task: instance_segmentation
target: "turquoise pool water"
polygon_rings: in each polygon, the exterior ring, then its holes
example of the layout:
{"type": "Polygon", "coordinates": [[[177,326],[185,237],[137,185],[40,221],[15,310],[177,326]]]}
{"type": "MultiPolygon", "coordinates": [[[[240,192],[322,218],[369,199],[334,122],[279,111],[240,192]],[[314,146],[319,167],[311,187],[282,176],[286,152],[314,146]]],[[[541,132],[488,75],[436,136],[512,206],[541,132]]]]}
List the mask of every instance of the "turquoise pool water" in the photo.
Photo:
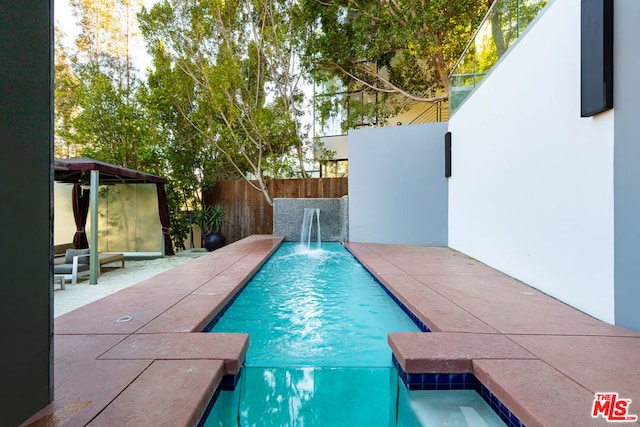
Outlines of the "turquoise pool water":
{"type": "Polygon", "coordinates": [[[310,250],[299,244],[284,242],[251,281],[214,327],[211,332],[249,332],[250,344],[245,366],[253,367],[332,366],[391,367],[391,351],[387,343],[387,333],[403,331],[420,331],[417,327],[355,258],[340,243],[323,243],[322,249],[310,250]]]}
{"type": "Polygon", "coordinates": [[[218,398],[204,426],[315,426],[338,427],[387,427],[396,426],[396,402],[398,378],[394,368],[350,368],[330,367],[263,368],[244,367],[239,385],[234,392],[223,391],[218,398]]]}
{"type": "MultiPolygon", "coordinates": [[[[418,332],[419,328],[386,293],[380,285],[340,243],[323,243],[321,249],[309,250],[297,243],[283,243],[212,328],[210,332],[241,332],[250,334],[249,347],[241,377],[235,391],[222,391],[205,422],[204,426],[276,426],[381,427],[443,424],[424,424],[425,417],[415,412],[414,407],[423,394],[405,390],[392,363],[392,354],[386,340],[389,332],[418,332]]],[[[437,423],[447,416],[437,412],[437,423]]],[[[467,405],[467,396],[458,407],[467,405]]]]}

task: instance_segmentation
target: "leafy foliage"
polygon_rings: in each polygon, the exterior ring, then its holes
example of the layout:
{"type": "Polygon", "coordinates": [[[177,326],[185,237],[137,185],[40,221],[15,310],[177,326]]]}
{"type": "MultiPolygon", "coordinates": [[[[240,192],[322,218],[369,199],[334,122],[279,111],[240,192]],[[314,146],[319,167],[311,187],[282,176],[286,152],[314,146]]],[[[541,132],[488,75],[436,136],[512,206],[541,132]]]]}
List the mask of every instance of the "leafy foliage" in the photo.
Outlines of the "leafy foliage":
{"type": "Polygon", "coordinates": [[[348,115],[348,124],[382,124],[385,118],[416,100],[438,100],[449,91],[448,72],[491,0],[391,0],[383,3],[370,0],[162,0],[149,10],[141,7],[141,0],[70,0],[81,30],[73,50],[56,44],[56,154],[61,155],[81,155],[169,177],[168,196],[172,221],[172,236],[177,247],[181,247],[189,229],[186,213],[202,207],[202,195],[216,180],[245,178],[271,202],[265,179],[306,176],[305,167],[312,161],[322,161],[330,154],[306,136],[310,128],[304,121],[311,106],[303,88],[310,77],[330,91],[341,93],[339,97],[318,97],[317,114],[326,121],[340,109],[348,115]],[[141,29],[154,65],[144,82],[131,62],[131,41],[141,29]]]}
{"type": "Polygon", "coordinates": [[[94,66],[81,67],[78,73],[79,82],[75,90],[80,109],[77,115],[71,119],[71,130],[64,134],[66,139],[81,147],[82,155],[115,164],[152,173],[161,173],[162,163],[158,162],[157,149],[158,135],[155,128],[149,125],[151,120],[137,97],[136,88],[120,86],[110,75],[101,71],[94,66]]]}
{"type": "Polygon", "coordinates": [[[137,76],[130,57],[130,44],[136,28],[135,12],[140,6],[140,0],[71,0],[74,15],[79,18],[81,32],[76,39],[75,49],[68,52],[58,41],[56,48],[60,59],[56,64],[56,136],[60,146],[66,145],[68,154],[76,154],[148,172],[159,173],[164,167],[158,160],[158,135],[156,127],[145,109],[142,101],[146,95],[144,86],[137,76]]]}
{"type": "MultiPolygon", "coordinates": [[[[492,1],[485,0],[392,0],[381,2],[370,0],[302,0],[305,19],[314,29],[305,40],[305,66],[313,75],[317,83],[340,88],[341,102],[340,108],[351,113],[345,127],[354,127],[362,123],[383,124],[387,118],[416,102],[435,102],[447,98],[450,91],[449,73],[492,1]],[[354,102],[354,96],[367,99],[375,98],[377,102],[354,102]]],[[[325,99],[324,112],[328,106],[325,99]]]]}
{"type": "Polygon", "coordinates": [[[208,205],[204,206],[196,213],[195,220],[196,223],[202,232],[203,236],[212,233],[218,233],[223,225],[225,224],[226,219],[226,215],[224,207],[222,204],[217,204],[213,205],[208,205]]]}
{"type": "Polygon", "coordinates": [[[223,175],[244,177],[272,203],[264,179],[305,174],[306,146],[306,133],[301,123],[305,98],[301,88],[303,78],[299,65],[297,28],[291,19],[297,12],[296,2],[286,0],[236,0],[230,1],[208,0],[165,0],[141,14],[141,28],[153,55],[156,69],[149,79],[159,113],[171,125],[166,130],[174,155],[184,151],[184,144],[193,141],[201,179],[223,175]]]}
{"type": "Polygon", "coordinates": [[[70,157],[76,153],[71,143],[64,138],[64,135],[70,125],[70,122],[77,111],[78,103],[75,92],[78,83],[77,78],[71,67],[71,60],[67,51],[62,43],[64,35],[60,29],[56,27],[55,32],[55,57],[54,70],[55,75],[54,96],[54,104],[55,114],[54,121],[55,131],[54,150],[55,156],[59,158],[70,157]]]}

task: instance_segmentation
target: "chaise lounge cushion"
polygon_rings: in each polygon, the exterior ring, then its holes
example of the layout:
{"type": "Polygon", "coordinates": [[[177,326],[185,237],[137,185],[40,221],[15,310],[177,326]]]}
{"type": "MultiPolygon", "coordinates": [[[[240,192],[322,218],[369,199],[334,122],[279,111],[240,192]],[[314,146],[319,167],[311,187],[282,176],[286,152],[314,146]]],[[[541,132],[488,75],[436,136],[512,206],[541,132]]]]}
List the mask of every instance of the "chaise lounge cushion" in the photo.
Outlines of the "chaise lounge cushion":
{"type": "MultiPolygon", "coordinates": [[[[87,249],[70,249],[66,250],[65,255],[65,259],[64,264],[73,264],[73,257],[80,255],[86,255],[90,254],[90,249],[86,248],[87,249]]],[[[78,259],[78,264],[89,264],[89,256],[85,256],[78,259]]]]}
{"type": "MultiPolygon", "coordinates": [[[[66,264],[55,265],[54,268],[54,274],[72,274],[73,272],[73,266],[72,264],[68,264],[64,263],[66,264]]],[[[89,264],[78,264],[78,266],[77,271],[80,272],[89,270],[89,264]]]]}
{"type": "Polygon", "coordinates": [[[89,259],[90,249],[68,249],[65,254],[64,264],[54,265],[54,274],[73,274],[73,259],[75,256],[79,256],[78,261],[77,271],[80,272],[89,270],[89,259]]]}

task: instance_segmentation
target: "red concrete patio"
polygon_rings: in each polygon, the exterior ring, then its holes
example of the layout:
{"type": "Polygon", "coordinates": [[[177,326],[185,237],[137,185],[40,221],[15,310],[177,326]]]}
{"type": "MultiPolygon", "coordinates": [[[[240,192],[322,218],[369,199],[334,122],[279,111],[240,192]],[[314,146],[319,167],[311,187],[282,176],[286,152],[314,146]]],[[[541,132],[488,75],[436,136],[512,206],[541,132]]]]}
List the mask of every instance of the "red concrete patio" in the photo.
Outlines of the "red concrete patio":
{"type": "Polygon", "coordinates": [[[567,426],[610,425],[603,417],[595,419],[590,416],[596,392],[618,392],[621,398],[632,399],[628,414],[640,415],[640,333],[609,325],[568,306],[531,287],[456,251],[446,248],[349,243],[348,247],[362,263],[434,332],[428,333],[397,333],[389,335],[389,342],[401,366],[409,373],[472,373],[487,387],[527,426],[567,426]]]}
{"type": "MultiPolygon", "coordinates": [[[[389,342],[402,368],[409,373],[473,373],[527,426],[565,426],[608,425],[604,418],[592,419],[591,412],[595,392],[616,392],[624,399],[632,399],[629,414],[640,414],[640,334],[603,323],[452,249],[356,243],[346,245],[375,275],[434,332],[389,334],[389,342]]],[[[54,360],[55,401],[23,424],[32,426],[195,425],[224,376],[237,374],[248,348],[247,334],[204,334],[200,333],[283,240],[273,236],[252,236],[175,268],[55,319],[54,360]]]]}
{"type": "Polygon", "coordinates": [[[199,421],[209,401],[225,375],[237,375],[248,348],[248,334],[200,333],[203,329],[259,268],[283,239],[270,236],[253,236],[184,264],[56,318],[54,325],[54,401],[23,424],[35,426],[127,426],[193,426],[199,421]]]}

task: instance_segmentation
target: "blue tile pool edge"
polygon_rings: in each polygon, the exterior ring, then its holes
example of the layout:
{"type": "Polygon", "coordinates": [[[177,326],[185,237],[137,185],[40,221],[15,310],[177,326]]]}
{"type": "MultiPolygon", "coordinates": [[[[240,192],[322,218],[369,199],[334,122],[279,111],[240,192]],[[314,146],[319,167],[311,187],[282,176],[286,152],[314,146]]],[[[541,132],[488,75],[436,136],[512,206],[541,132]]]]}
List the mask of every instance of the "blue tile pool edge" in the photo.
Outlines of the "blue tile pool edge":
{"type": "Polygon", "coordinates": [[[482,398],[501,419],[508,427],[525,427],[525,425],[502,403],[498,397],[494,394],[471,373],[407,373],[402,367],[395,356],[396,355],[392,355],[392,362],[397,371],[400,378],[408,390],[475,390],[482,398]]]}
{"type": "Polygon", "coordinates": [[[389,296],[405,313],[414,323],[422,332],[431,332],[431,329],[425,324],[401,301],[374,275],[363,265],[365,269],[373,278],[378,284],[389,296]]]}
{"type": "MultiPolygon", "coordinates": [[[[252,273],[245,278],[241,286],[224,306],[209,322],[200,332],[207,333],[211,330],[251,281],[257,273],[281,245],[285,241],[283,240],[272,248],[271,250],[254,269],[252,273]]],[[[234,391],[240,379],[243,367],[240,367],[238,373],[233,375],[229,374],[224,375],[220,383],[216,388],[207,405],[196,427],[202,427],[206,421],[219,396],[222,391],[234,391]]]]}
{"type": "Polygon", "coordinates": [[[225,391],[234,391],[240,379],[242,372],[242,367],[237,374],[233,375],[230,374],[224,375],[218,388],[225,391]]]}
{"type": "Polygon", "coordinates": [[[392,291],[387,288],[381,280],[379,280],[377,276],[351,251],[349,247],[343,244],[343,246],[365,270],[374,280],[387,294],[405,313],[414,323],[422,332],[431,332],[431,329],[402,302],[392,291]]]}
{"type": "Polygon", "coordinates": [[[246,281],[240,288],[231,298],[225,305],[209,322],[201,332],[206,333],[210,332],[220,319],[226,312],[229,308],[235,301],[251,281],[251,279],[255,276],[255,272],[254,274],[247,278],[246,281]]]}
{"type": "MultiPolygon", "coordinates": [[[[210,331],[242,292],[258,272],[284,242],[282,239],[279,243],[271,248],[266,256],[258,263],[256,265],[250,274],[241,281],[241,286],[222,309],[212,318],[202,330],[201,332],[210,332],[210,331]]],[[[250,252],[241,257],[241,259],[235,262],[241,262],[239,261],[250,253],[250,252]]]]}

